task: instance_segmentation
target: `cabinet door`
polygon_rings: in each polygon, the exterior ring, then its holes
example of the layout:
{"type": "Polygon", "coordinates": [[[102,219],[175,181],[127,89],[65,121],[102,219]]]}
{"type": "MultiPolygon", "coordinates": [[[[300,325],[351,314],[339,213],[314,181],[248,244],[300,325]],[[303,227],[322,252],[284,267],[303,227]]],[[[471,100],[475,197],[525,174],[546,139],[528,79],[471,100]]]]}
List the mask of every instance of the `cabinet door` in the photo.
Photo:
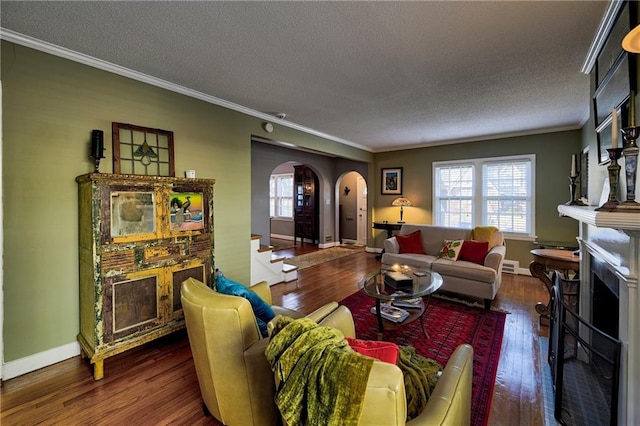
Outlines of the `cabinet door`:
{"type": "Polygon", "coordinates": [[[118,276],[104,278],[104,343],[110,343],[144,330],[160,326],[164,323],[162,303],[162,293],[164,271],[159,268],[133,272],[118,276]]]}
{"type": "Polygon", "coordinates": [[[168,280],[170,287],[169,299],[171,303],[167,317],[169,321],[182,319],[184,315],[182,310],[180,289],[182,282],[189,278],[194,278],[204,283],[209,281],[206,277],[210,275],[210,268],[200,258],[187,263],[171,266],[167,271],[169,275],[168,280]]]}

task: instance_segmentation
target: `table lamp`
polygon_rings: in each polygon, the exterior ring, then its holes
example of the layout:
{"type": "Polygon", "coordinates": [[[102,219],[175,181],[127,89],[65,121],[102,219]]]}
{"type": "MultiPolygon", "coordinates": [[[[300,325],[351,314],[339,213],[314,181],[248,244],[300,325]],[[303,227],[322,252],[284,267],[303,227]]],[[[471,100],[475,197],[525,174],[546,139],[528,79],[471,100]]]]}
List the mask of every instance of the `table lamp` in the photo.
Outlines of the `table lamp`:
{"type": "Polygon", "coordinates": [[[400,219],[399,223],[404,223],[403,220],[403,207],[408,206],[412,206],[411,202],[406,198],[402,197],[400,197],[395,199],[392,203],[393,206],[400,206],[400,219]]]}

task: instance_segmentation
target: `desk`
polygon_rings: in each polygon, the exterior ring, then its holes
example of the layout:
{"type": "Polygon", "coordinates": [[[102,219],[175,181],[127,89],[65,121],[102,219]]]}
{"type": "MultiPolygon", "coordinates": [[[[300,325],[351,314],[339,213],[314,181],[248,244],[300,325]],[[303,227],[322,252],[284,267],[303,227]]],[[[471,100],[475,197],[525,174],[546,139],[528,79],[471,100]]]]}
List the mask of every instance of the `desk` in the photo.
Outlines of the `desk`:
{"type": "Polygon", "coordinates": [[[569,272],[579,273],[580,267],[580,256],[574,255],[572,251],[555,249],[535,249],[530,251],[534,258],[529,267],[532,276],[539,278],[543,283],[549,293],[549,300],[546,304],[542,302],[538,302],[535,307],[536,311],[540,314],[540,323],[543,318],[548,319],[550,315],[550,303],[553,284],[551,280],[551,276],[554,270],[562,274],[565,278],[569,278],[569,272]]]}
{"type": "Polygon", "coordinates": [[[399,231],[404,223],[397,223],[377,222],[373,222],[373,228],[376,229],[382,229],[387,231],[387,238],[391,238],[393,235],[393,231],[399,231]]]}

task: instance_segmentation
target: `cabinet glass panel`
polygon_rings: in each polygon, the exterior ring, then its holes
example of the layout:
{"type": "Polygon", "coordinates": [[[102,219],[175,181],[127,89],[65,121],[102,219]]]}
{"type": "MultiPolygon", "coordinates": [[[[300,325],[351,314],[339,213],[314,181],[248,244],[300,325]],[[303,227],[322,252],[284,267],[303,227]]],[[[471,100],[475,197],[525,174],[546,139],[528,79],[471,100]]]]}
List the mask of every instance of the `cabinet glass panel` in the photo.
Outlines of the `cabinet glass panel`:
{"type": "Polygon", "coordinates": [[[156,233],[156,213],[155,196],[153,192],[112,191],[110,195],[110,224],[111,236],[114,240],[120,237],[143,236],[156,233]]]}
{"type": "Polygon", "coordinates": [[[199,265],[194,267],[190,267],[185,269],[173,270],[172,274],[172,307],[173,315],[182,311],[180,289],[183,281],[189,278],[193,278],[205,283],[207,282],[205,275],[205,265],[199,265]]]}
{"type": "Polygon", "coordinates": [[[205,211],[203,201],[203,194],[196,192],[172,192],[170,195],[170,221],[171,231],[194,230],[199,230],[204,229],[204,217],[205,211]]]}
{"type": "Polygon", "coordinates": [[[156,269],[145,271],[140,271],[117,277],[112,277],[105,280],[105,310],[104,314],[105,328],[105,342],[116,340],[142,330],[160,325],[162,321],[158,298],[160,293],[161,270],[156,269]]]}

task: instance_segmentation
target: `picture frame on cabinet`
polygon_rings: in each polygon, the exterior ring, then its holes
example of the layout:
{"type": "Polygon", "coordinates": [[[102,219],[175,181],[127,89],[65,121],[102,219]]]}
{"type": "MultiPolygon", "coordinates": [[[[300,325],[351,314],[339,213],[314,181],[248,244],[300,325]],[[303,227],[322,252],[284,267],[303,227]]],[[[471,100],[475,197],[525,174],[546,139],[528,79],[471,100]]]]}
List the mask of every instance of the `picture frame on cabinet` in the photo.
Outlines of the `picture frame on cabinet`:
{"type": "Polygon", "coordinates": [[[172,192],[170,196],[170,225],[171,231],[184,230],[198,230],[204,228],[204,223],[205,207],[203,204],[203,194],[196,192],[172,192]]]}
{"type": "Polygon", "coordinates": [[[396,167],[394,168],[381,168],[381,195],[402,195],[402,181],[403,167],[396,167]]]}
{"type": "Polygon", "coordinates": [[[102,232],[103,239],[115,243],[126,242],[137,239],[144,240],[158,238],[159,231],[159,227],[155,220],[156,214],[156,198],[155,193],[151,190],[129,191],[125,190],[121,191],[114,190],[109,192],[110,207],[106,214],[108,221],[108,232],[102,232]]]}
{"type": "Polygon", "coordinates": [[[174,142],[174,135],[172,131],[141,126],[125,123],[112,122],[113,173],[118,174],[175,177],[174,142]]]}

